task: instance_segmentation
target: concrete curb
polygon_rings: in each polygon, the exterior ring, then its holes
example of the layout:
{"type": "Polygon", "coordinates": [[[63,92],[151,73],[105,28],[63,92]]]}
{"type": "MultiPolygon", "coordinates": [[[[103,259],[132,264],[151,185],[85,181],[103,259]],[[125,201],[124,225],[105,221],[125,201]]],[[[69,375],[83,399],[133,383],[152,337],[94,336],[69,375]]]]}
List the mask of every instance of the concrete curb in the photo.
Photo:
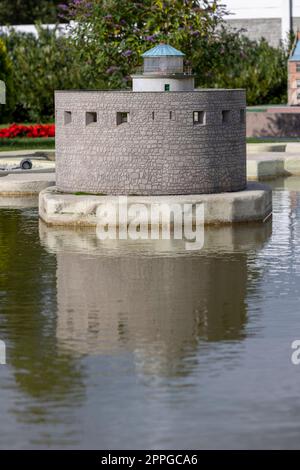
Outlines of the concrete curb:
{"type": "Polygon", "coordinates": [[[288,153],[290,154],[282,153],[283,154],[276,153],[276,157],[273,152],[268,154],[258,155],[253,155],[247,158],[247,175],[248,179],[269,179],[276,178],[282,176],[300,175],[300,154],[296,154],[288,153]]]}
{"type": "MultiPolygon", "coordinates": [[[[239,222],[262,221],[269,217],[272,212],[272,190],[267,186],[254,182],[249,182],[247,189],[239,192],[203,195],[171,196],[128,196],[126,200],[126,207],[135,204],[144,204],[149,212],[151,204],[180,204],[183,212],[183,204],[190,204],[194,207],[198,204],[204,203],[205,213],[205,224],[230,224],[239,222]]],[[[76,195],[57,192],[56,186],[41,191],[39,198],[39,216],[47,225],[92,226],[96,226],[100,221],[96,213],[105,206],[108,212],[108,217],[111,217],[110,224],[114,219],[114,207],[120,207],[118,196],[76,195]]],[[[121,205],[125,203],[123,198],[121,205]]]]}
{"type": "Polygon", "coordinates": [[[28,149],[20,150],[2,151],[0,146],[0,159],[5,158],[10,158],[8,159],[22,157],[39,158],[54,161],[55,159],[55,149],[28,149]]]}

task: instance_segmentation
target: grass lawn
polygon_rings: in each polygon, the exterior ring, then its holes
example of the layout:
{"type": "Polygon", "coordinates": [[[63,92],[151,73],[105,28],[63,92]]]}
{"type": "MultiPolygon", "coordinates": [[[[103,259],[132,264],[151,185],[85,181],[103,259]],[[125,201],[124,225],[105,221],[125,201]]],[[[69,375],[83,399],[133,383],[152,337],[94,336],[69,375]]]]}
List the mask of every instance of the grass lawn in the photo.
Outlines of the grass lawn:
{"type": "Polygon", "coordinates": [[[16,138],[0,138],[0,152],[3,151],[24,150],[28,149],[32,150],[37,149],[55,149],[55,138],[46,138],[48,137],[34,138],[18,137],[16,138]]]}
{"type": "Polygon", "coordinates": [[[264,138],[259,138],[253,137],[247,138],[247,143],[250,144],[269,143],[276,143],[280,144],[281,143],[285,143],[300,142],[300,135],[299,138],[280,138],[276,137],[264,138]]]}

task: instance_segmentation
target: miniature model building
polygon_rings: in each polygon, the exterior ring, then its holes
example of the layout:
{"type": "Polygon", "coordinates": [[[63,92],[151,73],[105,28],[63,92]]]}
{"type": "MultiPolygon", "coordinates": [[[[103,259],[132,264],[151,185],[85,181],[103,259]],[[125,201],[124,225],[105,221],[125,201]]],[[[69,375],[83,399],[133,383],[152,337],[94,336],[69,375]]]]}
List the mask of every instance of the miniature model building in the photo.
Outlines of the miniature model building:
{"type": "Polygon", "coordinates": [[[288,61],[288,104],[291,106],[300,106],[300,32],[298,32],[296,38],[295,42],[288,61]]]}
{"type": "Polygon", "coordinates": [[[81,192],[111,195],[170,195],[216,193],[242,190],[246,188],[246,146],[245,117],[246,99],[244,90],[194,89],[194,78],[190,70],[184,68],[184,54],[168,45],[160,44],[143,54],[144,64],[143,73],[132,75],[133,91],[57,91],[55,95],[56,107],[56,131],[57,189],[64,192],[81,192]]]}

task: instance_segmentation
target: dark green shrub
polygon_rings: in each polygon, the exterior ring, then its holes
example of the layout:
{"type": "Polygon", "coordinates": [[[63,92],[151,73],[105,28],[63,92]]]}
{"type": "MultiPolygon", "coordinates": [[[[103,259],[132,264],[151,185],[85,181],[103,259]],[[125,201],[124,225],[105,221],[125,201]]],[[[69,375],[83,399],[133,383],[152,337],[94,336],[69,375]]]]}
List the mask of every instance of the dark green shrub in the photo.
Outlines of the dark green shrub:
{"type": "Polygon", "coordinates": [[[6,105],[1,105],[0,112],[0,122],[4,122],[9,119],[10,119],[11,115],[11,111],[14,107],[13,86],[13,71],[12,64],[10,60],[8,55],[6,46],[3,40],[0,37],[0,80],[4,81],[6,86],[6,101],[7,101],[6,105]]]}
{"type": "Polygon", "coordinates": [[[66,37],[58,37],[56,29],[53,31],[45,30],[38,26],[38,37],[28,34],[16,33],[12,31],[5,39],[9,53],[13,66],[13,79],[15,103],[12,113],[13,120],[17,122],[45,122],[54,120],[54,89],[79,88],[81,85],[81,67],[76,63],[74,49],[66,37]]]}

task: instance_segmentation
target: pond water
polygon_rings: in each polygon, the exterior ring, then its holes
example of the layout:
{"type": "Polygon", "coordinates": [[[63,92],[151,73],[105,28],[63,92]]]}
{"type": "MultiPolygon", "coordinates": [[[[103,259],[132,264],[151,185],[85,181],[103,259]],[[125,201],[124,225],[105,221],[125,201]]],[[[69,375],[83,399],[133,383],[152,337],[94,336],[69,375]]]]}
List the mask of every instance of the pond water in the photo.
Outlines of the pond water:
{"type": "Polygon", "coordinates": [[[92,230],[78,231],[48,228],[39,221],[35,200],[0,200],[0,339],[6,342],[8,364],[0,366],[0,448],[193,449],[242,448],[298,448],[300,438],[300,366],[293,365],[291,343],[300,337],[300,178],[292,178],[274,181],[274,219],[262,224],[206,229],[204,248],[198,252],[185,252],[178,242],[100,242],[92,230]]]}

